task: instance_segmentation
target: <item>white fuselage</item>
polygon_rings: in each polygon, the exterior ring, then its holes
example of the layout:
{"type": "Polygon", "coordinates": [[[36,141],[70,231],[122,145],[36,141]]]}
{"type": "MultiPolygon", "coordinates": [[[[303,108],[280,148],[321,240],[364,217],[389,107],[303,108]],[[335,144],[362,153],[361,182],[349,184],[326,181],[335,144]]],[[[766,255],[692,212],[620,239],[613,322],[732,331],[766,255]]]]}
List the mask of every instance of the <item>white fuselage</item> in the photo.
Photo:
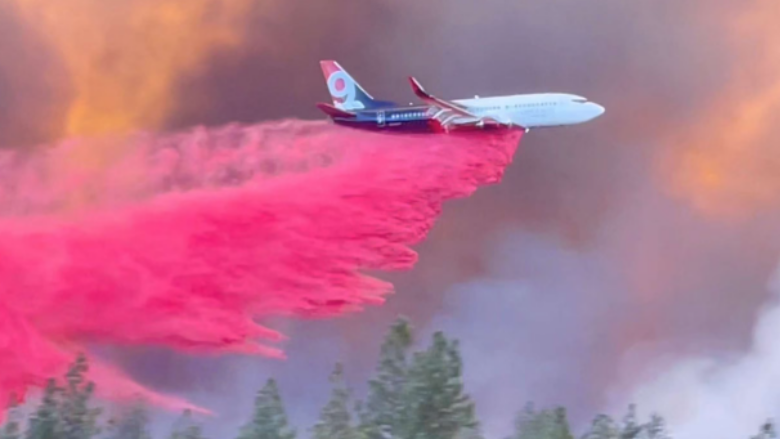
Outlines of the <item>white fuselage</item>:
{"type": "Polygon", "coordinates": [[[452,100],[457,104],[467,107],[468,111],[480,116],[488,116],[528,128],[552,127],[584,123],[602,115],[605,111],[604,107],[578,95],[558,93],[542,93],[540,94],[528,94],[505,96],[452,100]]]}

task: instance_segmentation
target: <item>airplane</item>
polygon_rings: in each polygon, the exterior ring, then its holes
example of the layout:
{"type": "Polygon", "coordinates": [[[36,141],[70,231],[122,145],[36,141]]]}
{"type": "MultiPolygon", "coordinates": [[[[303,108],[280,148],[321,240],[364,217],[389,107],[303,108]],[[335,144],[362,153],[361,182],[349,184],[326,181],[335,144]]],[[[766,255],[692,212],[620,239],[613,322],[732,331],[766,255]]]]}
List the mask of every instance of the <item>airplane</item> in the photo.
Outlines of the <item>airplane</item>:
{"type": "Polygon", "coordinates": [[[405,106],[389,101],[375,99],[335,60],[322,60],[320,64],[333,104],[318,103],[317,107],[339,125],[375,131],[418,132],[449,132],[459,130],[521,129],[527,132],[531,129],[573,125],[588,122],[604,114],[604,107],[581,96],[564,93],[544,93],[486,97],[477,96],[471,99],[444,100],[436,97],[427,92],[415,77],[408,78],[415,95],[427,105],[413,105],[405,106]]]}

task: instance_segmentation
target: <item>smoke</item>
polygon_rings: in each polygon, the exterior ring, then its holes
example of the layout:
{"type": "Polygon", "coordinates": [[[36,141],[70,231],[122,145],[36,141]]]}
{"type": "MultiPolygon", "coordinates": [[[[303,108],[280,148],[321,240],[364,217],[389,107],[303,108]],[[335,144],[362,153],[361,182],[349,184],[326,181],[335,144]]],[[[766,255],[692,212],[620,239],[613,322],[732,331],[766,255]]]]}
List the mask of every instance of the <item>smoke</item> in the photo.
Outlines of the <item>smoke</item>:
{"type": "Polygon", "coordinates": [[[778,208],[777,189],[780,182],[777,177],[779,164],[774,148],[779,139],[775,129],[780,108],[780,52],[775,43],[779,32],[772,24],[780,12],[779,4],[758,0],[723,23],[729,42],[728,48],[733,50],[732,62],[721,67],[732,71],[729,83],[713,96],[708,106],[701,109],[693,123],[679,132],[669,133],[670,141],[675,149],[663,162],[664,168],[673,170],[670,179],[674,184],[675,193],[690,200],[694,207],[713,216],[740,220],[778,208]]]}
{"type": "MultiPolygon", "coordinates": [[[[637,184],[625,189],[636,195],[635,204],[607,217],[603,226],[585,249],[567,243],[554,233],[541,234],[515,230],[497,234],[480,249],[486,256],[484,272],[447,290],[441,310],[425,330],[443,329],[462,340],[466,379],[489,437],[502,437],[510,432],[513,415],[529,400],[541,405],[565,405],[578,432],[587,426],[595,412],[602,411],[621,417],[629,403],[636,402],[643,413],[648,413],[643,400],[632,398],[633,388],[659,369],[658,362],[668,357],[738,351],[747,340],[756,309],[764,301],[762,280],[773,268],[778,246],[778,233],[766,233],[771,224],[752,222],[753,234],[724,224],[706,222],[677,201],[670,200],[663,189],[652,184],[647,170],[635,172],[637,184]],[[727,271],[729,276],[701,273],[716,273],[727,271]]],[[[675,406],[655,405],[651,408],[663,414],[674,413],[675,406]]]]}
{"type": "Polygon", "coordinates": [[[64,66],[73,97],[68,106],[63,135],[69,136],[113,134],[141,128],[159,128],[176,104],[176,80],[200,67],[214,51],[239,45],[243,36],[244,20],[249,12],[250,2],[241,0],[149,1],[145,0],[110,2],[95,0],[72,0],[65,2],[45,0],[13,0],[20,14],[28,25],[51,45],[64,66]]]}
{"type": "MultiPolygon", "coordinates": [[[[5,344],[9,357],[22,345],[39,354],[25,370],[23,362],[0,380],[16,391],[39,384],[52,374],[52,366],[66,367],[67,352],[91,344],[162,346],[189,353],[240,353],[282,357],[282,350],[272,345],[284,336],[253,319],[275,316],[319,318],[337,316],[382,303],[393,287],[388,283],[365,275],[364,270],[394,271],[412,268],[418,257],[409,247],[425,238],[446,200],[470,195],[478,186],[498,182],[511,159],[522,133],[439,136],[385,136],[362,133],[318,122],[290,122],[199,131],[168,137],[147,137],[137,147],[147,158],[120,163],[116,169],[123,172],[133,168],[146,187],[95,184],[103,193],[90,205],[70,216],[56,214],[57,191],[39,213],[4,218],[0,223],[0,249],[3,310],[23,327],[10,333],[5,344]]],[[[110,370],[100,362],[93,377],[104,394],[128,399],[141,387],[104,371],[110,370]]],[[[61,190],[59,181],[24,179],[15,181],[19,194],[61,190]]]]}
{"type": "Polygon", "coordinates": [[[776,335],[780,327],[780,307],[777,300],[780,293],[780,271],[776,271],[769,286],[772,293],[771,299],[758,314],[749,349],[745,352],[735,352],[679,358],[666,358],[656,363],[632,395],[632,400],[640,404],[644,411],[652,410],[667,413],[667,419],[676,436],[683,439],[707,436],[746,437],[754,433],[763,422],[774,417],[780,404],[779,394],[780,378],[777,371],[780,347],[776,341],[776,335]]]}
{"type": "Polygon", "coordinates": [[[608,342],[602,321],[614,318],[614,310],[625,307],[627,298],[604,293],[619,290],[622,285],[620,275],[614,272],[609,261],[595,253],[562,248],[560,240],[553,237],[518,232],[505,235],[488,245],[486,251],[490,251],[489,270],[481,276],[458,285],[447,291],[444,304],[428,330],[443,329],[460,340],[466,362],[464,372],[469,391],[478,402],[477,408],[485,437],[504,437],[511,432],[512,419],[529,400],[540,406],[565,403],[571,408],[575,419],[586,416],[579,407],[592,407],[597,404],[592,397],[600,391],[606,377],[599,371],[597,358],[615,356],[614,344],[608,342]]]}
{"type": "MultiPolygon", "coordinates": [[[[468,71],[457,79],[499,93],[515,74],[533,90],[572,89],[607,106],[605,118],[586,127],[550,134],[532,133],[502,185],[469,200],[457,217],[445,215],[431,238],[447,239],[436,230],[464,230],[484,236],[455,243],[430,243],[416,274],[442,262],[425,263],[428,257],[466,266],[471,280],[440,271],[436,289],[448,291],[436,304],[431,329],[443,324],[464,341],[467,372],[477,384],[472,388],[490,432],[506,433],[511,424],[511,411],[495,400],[517,409],[527,400],[567,405],[579,426],[602,407],[617,415],[626,408],[612,405],[613,392],[632,395],[631,386],[643,383],[645,368],[668,356],[734,351],[744,347],[766,292],[762,285],[778,258],[777,219],[775,132],[777,65],[775,29],[768,25],[779,13],[774,3],[694,2],[667,4],[600,2],[585,4],[563,1],[497,7],[481,15],[465,6],[448,10],[480,23],[471,27],[452,20],[428,24],[450,40],[437,46],[446,85],[457,72],[468,71]],[[510,237],[531,232],[545,236],[544,245],[510,237]],[[456,45],[469,50],[469,63],[449,56],[456,45]],[[548,319],[534,319],[531,310],[550,310],[548,319]],[[495,298],[498,302],[478,304],[474,296],[495,298]],[[583,342],[582,351],[568,344],[573,337],[583,342]],[[522,364],[521,371],[504,367],[501,363],[522,364]],[[501,353],[480,346],[503,346],[501,353]],[[480,217],[466,213],[476,206],[480,217]],[[504,242],[501,246],[487,245],[495,239],[504,242]],[[511,265],[512,275],[501,274],[511,265]]],[[[655,406],[663,414],[674,412],[675,406],[655,406]]],[[[464,95],[453,90],[440,95],[464,95]]]]}
{"type": "MultiPolygon", "coordinates": [[[[476,5],[467,1],[396,2],[337,0],[323,5],[293,1],[256,3],[238,22],[238,44],[210,45],[196,64],[168,76],[171,93],[159,98],[168,110],[160,121],[140,120],[135,128],[167,128],[284,117],[319,117],[311,103],[327,96],[316,60],[336,58],[375,96],[402,100],[410,94],[404,76],[414,74],[437,95],[448,98],[519,92],[570,91],[604,104],[609,111],[601,120],[571,129],[531,132],[502,182],[467,199],[446,204],[441,219],[417,248],[421,258],[413,271],[385,276],[399,290],[383,305],[335,322],[288,323],[285,334],[293,334],[286,351],[294,360],[282,366],[266,361],[190,358],[158,350],[124,349],[111,356],[141,382],[219,405],[230,420],[242,419],[234,407],[249,405],[261,376],[278,376],[297,420],[309,421],[318,408],[314,397],[326,392],[319,379],[301,380],[314,369],[327,370],[336,354],[323,355],[322,346],[336,345],[356,382],[369,373],[384,326],[399,313],[410,315],[419,327],[434,329],[443,313],[456,313],[470,330],[457,332],[463,341],[487,338],[494,324],[505,333],[542,334],[533,343],[504,338],[506,354],[533,369],[556,363],[556,378],[568,378],[570,387],[536,385],[475,353],[467,355],[466,373],[481,379],[472,387],[491,425],[511,425],[510,407],[499,409],[490,403],[492,397],[511,403],[535,400],[568,404],[579,421],[610,403],[607,394],[619,370],[624,394],[645,377],[639,371],[656,357],[737,350],[747,345],[756,310],[767,296],[762,283],[777,263],[775,134],[777,59],[775,22],[779,12],[772,0],[661,2],[601,0],[585,3],[572,0],[512,2],[493,0],[476,5]],[[493,319],[495,310],[518,306],[499,272],[505,263],[519,271],[544,250],[549,261],[509,283],[525,285],[522,313],[554,307],[556,295],[546,293],[549,283],[565,297],[571,318],[566,321],[525,319],[516,325],[493,319]],[[590,350],[567,349],[566,338],[579,333],[591,334],[590,350]],[[472,290],[499,301],[475,306],[472,290]],[[492,242],[522,235],[497,248],[492,242]],[[592,274],[577,265],[602,267],[592,274]],[[505,262],[491,256],[500,248],[505,262]],[[541,243],[528,235],[543,235],[541,243]]],[[[0,135],[8,145],[61,134],[76,99],[72,82],[61,84],[70,68],[45,30],[28,19],[16,20],[10,12],[0,29],[19,29],[0,41],[4,54],[26,52],[31,58],[0,55],[3,100],[0,135]]],[[[182,41],[204,29],[205,20],[192,20],[182,41]]],[[[154,46],[154,32],[139,32],[141,47],[154,46]]],[[[111,175],[93,171],[86,179],[75,166],[79,179],[106,181],[111,175]]],[[[101,6],[80,18],[103,21],[101,6]]],[[[92,203],[91,195],[66,204],[80,206],[92,203]]],[[[182,43],[165,48],[167,54],[188,47],[182,43]]],[[[145,2],[122,0],[125,10],[145,2]]],[[[130,26],[120,22],[115,28],[124,33],[130,26]]],[[[156,68],[139,62],[138,69],[156,68]]]]}
{"type": "Polygon", "coordinates": [[[57,80],[63,72],[54,58],[49,47],[44,42],[27,32],[27,28],[15,14],[15,10],[8,2],[0,2],[0,80],[0,145],[4,148],[19,144],[32,144],[50,139],[60,132],[56,121],[60,111],[58,101],[63,98],[64,91],[57,80]]]}

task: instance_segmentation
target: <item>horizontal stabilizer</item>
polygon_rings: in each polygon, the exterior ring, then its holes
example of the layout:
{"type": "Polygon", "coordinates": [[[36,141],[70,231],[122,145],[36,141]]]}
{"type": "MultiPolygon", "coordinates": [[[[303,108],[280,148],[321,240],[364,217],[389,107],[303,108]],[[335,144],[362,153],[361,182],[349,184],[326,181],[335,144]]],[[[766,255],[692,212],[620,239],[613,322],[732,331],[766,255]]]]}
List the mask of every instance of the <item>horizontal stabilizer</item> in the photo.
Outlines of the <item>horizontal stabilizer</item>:
{"type": "Polygon", "coordinates": [[[332,105],[325,103],[317,103],[316,106],[330,117],[351,118],[356,117],[355,113],[340,109],[332,105]]]}

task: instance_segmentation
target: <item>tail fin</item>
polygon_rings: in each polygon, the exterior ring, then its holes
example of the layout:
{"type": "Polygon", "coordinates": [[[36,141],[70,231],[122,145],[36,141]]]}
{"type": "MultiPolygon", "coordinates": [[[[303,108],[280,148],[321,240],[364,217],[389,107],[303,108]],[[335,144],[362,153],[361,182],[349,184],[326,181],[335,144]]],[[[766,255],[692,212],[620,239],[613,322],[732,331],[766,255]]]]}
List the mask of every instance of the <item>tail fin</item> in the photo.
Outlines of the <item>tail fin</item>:
{"type": "Polygon", "coordinates": [[[398,106],[393,102],[376,100],[364,90],[362,86],[344,69],[336,61],[330,60],[322,60],[320,65],[335,107],[342,110],[348,111],[377,109],[398,106]]]}

